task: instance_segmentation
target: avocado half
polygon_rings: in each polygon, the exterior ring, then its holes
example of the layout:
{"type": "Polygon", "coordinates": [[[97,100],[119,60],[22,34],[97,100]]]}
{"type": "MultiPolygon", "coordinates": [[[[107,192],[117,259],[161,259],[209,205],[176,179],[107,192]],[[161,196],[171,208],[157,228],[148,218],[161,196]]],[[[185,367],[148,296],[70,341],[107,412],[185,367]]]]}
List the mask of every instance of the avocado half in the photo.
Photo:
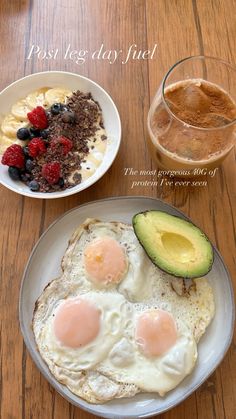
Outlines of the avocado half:
{"type": "Polygon", "coordinates": [[[200,277],[206,275],[212,268],[214,258],[212,245],[206,236],[200,229],[190,222],[176,216],[171,215],[165,212],[156,210],[150,210],[134,215],[132,222],[135,233],[140,243],[143,247],[145,251],[154,264],[164,271],[177,277],[192,278],[200,277]]]}

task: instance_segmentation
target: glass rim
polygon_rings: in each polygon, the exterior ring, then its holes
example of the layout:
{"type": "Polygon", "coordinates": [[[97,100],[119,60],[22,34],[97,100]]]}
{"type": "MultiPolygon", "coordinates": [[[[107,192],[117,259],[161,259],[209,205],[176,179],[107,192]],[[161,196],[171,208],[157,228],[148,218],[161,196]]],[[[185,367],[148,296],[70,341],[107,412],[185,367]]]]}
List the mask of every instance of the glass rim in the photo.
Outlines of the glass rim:
{"type": "Polygon", "coordinates": [[[235,66],[220,58],[204,55],[192,55],[194,56],[189,56],[182,59],[178,61],[170,67],[170,68],[165,75],[162,81],[161,90],[161,94],[163,102],[166,108],[167,112],[169,112],[174,119],[181,123],[186,125],[191,128],[198,130],[207,132],[212,131],[221,130],[229,127],[235,124],[236,122],[236,118],[232,121],[226,124],[216,127],[199,127],[195,125],[190,124],[181,119],[174,114],[168,105],[165,98],[165,84],[169,76],[175,68],[184,62],[187,61],[194,59],[208,59],[216,61],[221,63],[229,67],[236,73],[236,66],[235,66]]]}

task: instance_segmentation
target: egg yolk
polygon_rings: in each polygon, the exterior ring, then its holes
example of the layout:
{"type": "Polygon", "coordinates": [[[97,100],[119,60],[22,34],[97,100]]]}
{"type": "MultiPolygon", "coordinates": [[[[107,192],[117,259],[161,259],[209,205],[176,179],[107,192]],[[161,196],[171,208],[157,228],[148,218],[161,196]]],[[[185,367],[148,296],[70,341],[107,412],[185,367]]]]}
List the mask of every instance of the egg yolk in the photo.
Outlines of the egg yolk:
{"type": "Polygon", "coordinates": [[[110,237],[103,237],[93,241],[85,248],[84,253],[84,258],[85,268],[88,275],[91,280],[97,283],[101,284],[106,285],[110,283],[119,283],[123,277],[127,269],[127,261],[125,253],[123,249],[117,241],[110,237]]]}
{"type": "Polygon", "coordinates": [[[73,300],[67,301],[60,306],[55,316],[53,326],[55,335],[62,345],[72,348],[78,348],[87,344],[94,340],[98,334],[100,329],[100,319],[101,313],[99,309],[90,302],[82,299],[77,299],[73,300]]]}
{"type": "Polygon", "coordinates": [[[177,331],[175,322],[171,314],[163,310],[156,310],[148,311],[144,313],[139,317],[136,328],[135,338],[140,350],[148,357],[156,356],[160,356],[166,352],[176,343],[177,337],[177,331]]]}

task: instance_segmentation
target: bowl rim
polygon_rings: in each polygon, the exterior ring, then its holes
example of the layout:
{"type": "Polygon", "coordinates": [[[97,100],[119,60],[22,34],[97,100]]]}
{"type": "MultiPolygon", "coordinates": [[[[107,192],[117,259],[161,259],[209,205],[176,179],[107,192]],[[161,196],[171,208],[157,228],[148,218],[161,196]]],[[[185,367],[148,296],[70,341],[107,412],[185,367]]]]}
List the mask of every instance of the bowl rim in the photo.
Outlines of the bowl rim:
{"type": "MultiPolygon", "coordinates": [[[[4,93],[9,89],[15,86],[20,82],[27,79],[33,78],[36,76],[50,74],[61,74],[73,76],[77,77],[97,87],[109,100],[114,111],[116,119],[117,117],[118,129],[117,136],[118,140],[114,150],[113,158],[110,160],[104,173],[97,177],[87,186],[83,186],[83,182],[70,188],[60,191],[48,193],[42,192],[31,192],[30,189],[25,191],[16,190],[13,186],[6,184],[2,179],[0,174],[0,184],[12,191],[20,195],[38,199],[52,199],[63,198],[67,196],[73,195],[82,191],[88,188],[101,179],[110,168],[117,156],[121,144],[122,132],[121,121],[119,113],[116,105],[110,94],[99,84],[91,79],[85,76],[75,73],[66,71],[58,70],[49,70],[45,71],[33,73],[16,80],[10,84],[0,91],[0,96],[4,93]],[[74,190],[75,188],[79,188],[79,190],[74,190]]],[[[96,175],[96,171],[91,177],[91,178],[96,175]]],[[[2,164],[0,161],[0,167],[2,164]]]]}
{"type": "MultiPolygon", "coordinates": [[[[42,368],[35,356],[35,351],[31,346],[31,344],[27,336],[26,328],[23,321],[23,312],[22,297],[24,289],[25,279],[27,275],[28,268],[41,240],[55,224],[61,220],[70,213],[90,204],[95,204],[110,201],[123,200],[134,200],[147,199],[152,201],[161,203],[178,213],[180,217],[188,221],[192,222],[190,217],[186,216],[183,212],[174,206],[166,202],[161,199],[142,195],[138,195],[136,196],[119,196],[90,201],[72,208],[62,214],[55,220],[51,223],[39,238],[33,248],[29,257],[22,276],[19,295],[19,305],[18,310],[20,327],[24,342],[31,357],[34,363],[40,372],[44,377],[60,395],[73,405],[81,409],[94,415],[99,414],[100,417],[111,419],[140,419],[150,417],[164,413],[175,407],[184,401],[200,387],[216,369],[220,364],[225,356],[232,342],[234,332],[235,316],[235,306],[234,293],[231,276],[222,256],[216,247],[212,243],[213,250],[221,262],[227,276],[232,306],[230,328],[230,333],[228,337],[228,341],[225,344],[224,349],[218,359],[213,369],[210,370],[207,375],[203,378],[189,390],[187,390],[184,396],[179,398],[168,406],[159,412],[154,410],[148,413],[139,415],[131,414],[117,415],[114,413],[112,417],[105,413],[97,412],[89,406],[80,405],[74,401],[61,390],[59,383],[55,378],[55,383],[50,372],[48,373],[42,368]]],[[[73,395],[83,402],[84,400],[78,396],[73,395]]]]}

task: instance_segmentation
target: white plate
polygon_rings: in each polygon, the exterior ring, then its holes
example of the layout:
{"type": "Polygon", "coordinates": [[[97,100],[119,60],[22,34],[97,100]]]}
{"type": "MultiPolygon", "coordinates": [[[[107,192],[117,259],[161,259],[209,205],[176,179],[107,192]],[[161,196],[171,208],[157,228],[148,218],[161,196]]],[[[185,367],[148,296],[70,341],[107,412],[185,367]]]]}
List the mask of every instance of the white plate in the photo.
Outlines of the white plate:
{"type": "Polygon", "coordinates": [[[57,391],[73,404],[101,417],[112,419],[125,418],[131,418],[136,419],[156,415],[173,407],[182,401],[201,385],[214,370],[222,360],[231,342],[234,323],[234,304],[232,288],[230,277],[220,255],[215,248],[214,253],[214,260],[213,269],[207,276],[214,290],[216,309],[215,317],[198,345],[199,356],[197,364],[192,374],[183,381],[177,388],[170,392],[163,398],[150,394],[141,394],[129,399],[117,399],[102,405],[92,405],[77,397],[64,386],[55,380],[37,351],[31,327],[34,305],[47,283],[60,274],[60,261],[67,247],[67,242],[75,228],[88,217],[92,217],[107,221],[118,221],[130,223],[133,215],[138,212],[153,209],[163,210],[171,214],[186,218],[178,210],[159,200],[141,197],[125,197],[98,201],[83,205],[66,213],[50,226],[37,243],[29,259],[23,278],[20,296],[20,306],[19,310],[21,327],[26,345],[34,361],[42,373],[57,391]]]}
{"type": "Polygon", "coordinates": [[[19,100],[26,97],[28,93],[43,87],[58,87],[63,86],[73,91],[78,90],[86,93],[90,92],[95,100],[99,102],[103,114],[104,124],[108,137],[107,148],[102,162],[93,175],[78,185],[63,191],[48,193],[32,192],[23,182],[17,181],[13,181],[8,174],[8,168],[0,163],[0,183],[13,191],[26,196],[43,199],[50,199],[59,198],[74,194],[88,188],[102,177],[110,167],[114,160],[118,152],[121,139],[121,124],[118,111],[112,99],[104,89],[96,83],[89,79],[77,74],[59,71],[49,71],[30,75],[16,81],[3,90],[0,94],[0,125],[5,115],[9,113],[13,104],[19,100]]]}

